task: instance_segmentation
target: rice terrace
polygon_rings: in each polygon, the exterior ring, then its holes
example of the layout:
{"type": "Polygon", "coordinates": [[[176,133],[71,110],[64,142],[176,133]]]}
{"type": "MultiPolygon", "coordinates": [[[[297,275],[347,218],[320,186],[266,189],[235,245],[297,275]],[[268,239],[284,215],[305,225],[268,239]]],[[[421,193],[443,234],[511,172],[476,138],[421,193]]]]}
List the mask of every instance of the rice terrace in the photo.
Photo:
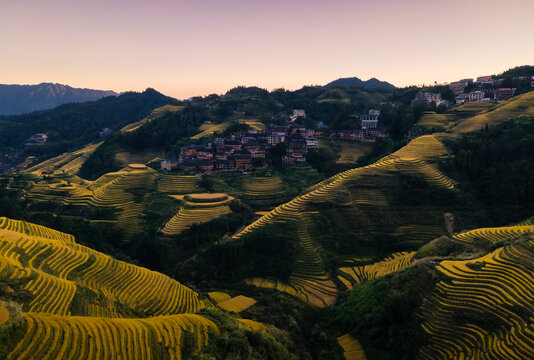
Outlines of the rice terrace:
{"type": "Polygon", "coordinates": [[[532,1],[447,3],[319,2],[174,2],[156,0],[130,3],[110,2],[11,2],[2,8],[4,76],[0,88],[0,359],[23,360],[534,360],[534,65],[518,65],[534,59],[532,1]],[[446,28],[437,29],[436,14],[448,20],[446,28]],[[447,41],[455,51],[442,51],[447,41]]]}

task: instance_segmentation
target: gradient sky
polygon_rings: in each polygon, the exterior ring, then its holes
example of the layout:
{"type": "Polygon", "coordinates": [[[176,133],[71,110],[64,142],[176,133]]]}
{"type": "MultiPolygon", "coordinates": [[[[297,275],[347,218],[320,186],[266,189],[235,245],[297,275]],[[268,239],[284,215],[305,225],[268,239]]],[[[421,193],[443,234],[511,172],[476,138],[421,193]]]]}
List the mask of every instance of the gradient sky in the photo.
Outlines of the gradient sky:
{"type": "Polygon", "coordinates": [[[399,86],[457,80],[461,78],[496,73],[517,65],[534,64],[534,0],[367,0],[284,0],[174,0],[0,0],[0,83],[33,84],[43,82],[58,82],[73,86],[120,91],[131,90],[141,91],[148,87],[178,98],[224,92],[237,85],[256,85],[270,90],[281,87],[293,89],[312,84],[323,84],[340,77],[380,78],[399,86]]]}

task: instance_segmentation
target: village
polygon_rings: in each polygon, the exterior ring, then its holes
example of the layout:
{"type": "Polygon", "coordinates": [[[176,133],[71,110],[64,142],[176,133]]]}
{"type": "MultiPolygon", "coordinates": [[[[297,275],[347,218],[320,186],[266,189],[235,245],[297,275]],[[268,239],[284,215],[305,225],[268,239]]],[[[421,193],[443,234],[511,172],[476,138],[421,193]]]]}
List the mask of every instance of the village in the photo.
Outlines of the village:
{"type": "MultiPolygon", "coordinates": [[[[505,79],[497,78],[491,74],[486,76],[479,76],[476,80],[469,78],[449,83],[448,87],[454,95],[454,101],[443,99],[440,93],[428,92],[418,92],[412,102],[413,104],[428,104],[435,103],[436,107],[442,105],[446,107],[450,107],[454,105],[461,105],[470,102],[484,101],[491,102],[491,101],[499,103],[511,98],[516,94],[516,88],[506,87],[501,87],[505,79]]],[[[530,87],[534,87],[534,76],[521,76],[517,77],[513,77],[512,80],[524,82],[530,82],[530,87]]]]}
{"type": "Polygon", "coordinates": [[[189,173],[207,173],[225,171],[249,171],[254,168],[265,167],[274,150],[283,151],[281,158],[281,165],[292,165],[305,162],[307,154],[318,149],[320,138],[326,138],[374,143],[377,138],[386,136],[385,128],[380,121],[380,110],[370,109],[367,115],[353,114],[352,118],[360,123],[360,129],[354,130],[327,131],[307,128],[296,123],[299,117],[306,118],[306,112],[301,109],[295,109],[290,117],[290,124],[284,125],[269,124],[263,132],[255,129],[233,133],[226,138],[216,137],[198,145],[183,146],[177,159],[166,159],[161,162],[161,171],[172,171],[177,170],[189,173]]]}

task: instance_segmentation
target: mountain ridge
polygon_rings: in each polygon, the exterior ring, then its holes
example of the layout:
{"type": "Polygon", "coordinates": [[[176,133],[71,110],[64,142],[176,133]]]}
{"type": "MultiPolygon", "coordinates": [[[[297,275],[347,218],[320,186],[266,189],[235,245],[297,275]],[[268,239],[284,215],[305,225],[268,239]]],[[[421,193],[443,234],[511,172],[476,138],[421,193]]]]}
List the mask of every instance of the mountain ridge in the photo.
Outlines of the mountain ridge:
{"type": "Polygon", "coordinates": [[[359,87],[365,89],[374,89],[378,88],[391,89],[397,88],[392,84],[388,82],[380,80],[374,77],[371,78],[365,81],[357,77],[348,77],[346,78],[340,78],[330,82],[322,87],[326,88],[337,87],[359,87]]]}
{"type": "Polygon", "coordinates": [[[45,82],[33,85],[5,84],[0,84],[0,115],[14,115],[27,113],[42,110],[48,110],[67,103],[76,103],[99,100],[104,97],[111,96],[118,96],[119,94],[111,90],[100,90],[85,88],[75,88],[67,85],[56,83],[45,82]]]}

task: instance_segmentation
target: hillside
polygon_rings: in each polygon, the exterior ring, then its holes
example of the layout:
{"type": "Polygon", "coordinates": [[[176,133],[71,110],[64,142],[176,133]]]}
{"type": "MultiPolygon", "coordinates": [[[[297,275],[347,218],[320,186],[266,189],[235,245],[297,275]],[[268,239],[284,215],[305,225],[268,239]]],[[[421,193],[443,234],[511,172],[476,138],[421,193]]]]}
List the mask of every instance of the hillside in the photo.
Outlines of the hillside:
{"type": "Polygon", "coordinates": [[[141,120],[155,109],[168,104],[175,104],[176,100],[165,96],[151,89],[147,89],[144,93],[125,93],[119,96],[106,97],[101,100],[76,104],[65,104],[51,110],[42,111],[21,115],[0,117],[0,150],[9,154],[16,151],[21,151],[25,156],[34,155],[41,159],[46,159],[67,152],[79,149],[91,142],[99,140],[99,134],[105,127],[116,131],[128,124],[141,120]],[[49,134],[46,143],[32,146],[25,146],[31,136],[37,133],[49,134]]]}
{"type": "MultiPolygon", "coordinates": [[[[282,358],[288,358],[289,352],[285,347],[291,342],[281,343],[280,331],[251,320],[227,315],[223,303],[217,308],[207,299],[201,299],[197,293],[164,275],[117,260],[76,243],[72,236],[38,225],[0,217],[0,333],[2,337],[0,356],[7,359],[74,359],[91,358],[114,359],[118,358],[141,359],[165,358],[176,359],[189,358],[195,353],[204,352],[206,356],[222,350],[232,356],[265,351],[261,345],[252,350],[244,334],[254,334],[256,340],[263,341],[267,338],[278,348],[270,352],[282,358]],[[225,349],[212,344],[222,344],[218,336],[225,337],[230,333],[241,340],[240,347],[225,349]]],[[[237,296],[224,301],[242,305],[243,299],[252,300],[239,311],[254,305],[255,300],[241,296],[237,296]]]]}
{"type": "Polygon", "coordinates": [[[105,91],[82,88],[74,88],[67,85],[48,83],[43,83],[36,85],[10,85],[0,84],[0,115],[14,115],[43,110],[48,110],[67,103],[79,103],[99,100],[104,97],[111,96],[119,96],[116,92],[108,90],[105,91]]]}

